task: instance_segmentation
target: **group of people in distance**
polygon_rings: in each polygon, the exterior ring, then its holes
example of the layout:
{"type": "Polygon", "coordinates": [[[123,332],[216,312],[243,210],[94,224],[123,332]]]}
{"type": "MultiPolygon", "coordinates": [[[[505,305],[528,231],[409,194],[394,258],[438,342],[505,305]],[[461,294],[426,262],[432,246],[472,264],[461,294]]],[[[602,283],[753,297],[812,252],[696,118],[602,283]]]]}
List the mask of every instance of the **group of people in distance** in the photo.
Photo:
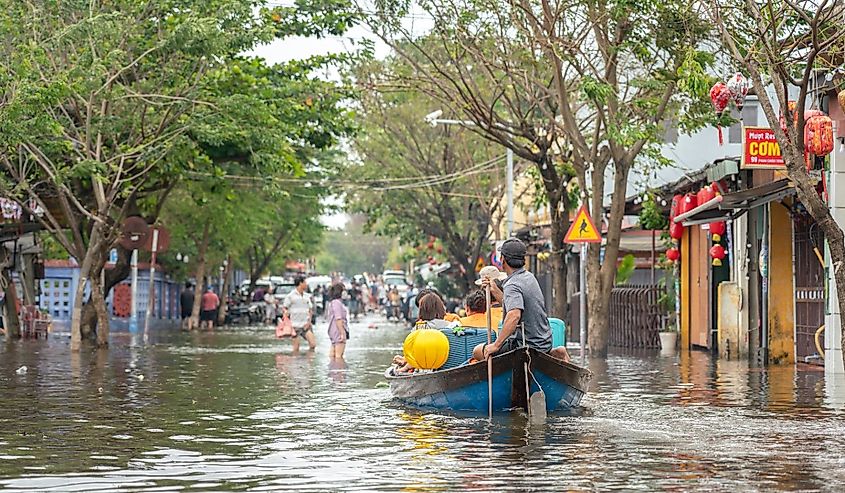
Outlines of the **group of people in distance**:
{"type": "MultiPolygon", "coordinates": [[[[313,331],[315,309],[311,294],[307,290],[307,284],[304,276],[297,276],[294,280],[294,289],[282,300],[280,319],[288,318],[293,329],[293,334],[290,335],[293,345],[293,351],[298,352],[300,345],[300,338],[304,338],[308,342],[310,352],[316,348],[316,341],[313,331]]],[[[346,343],[349,336],[349,312],[342,301],[345,288],[342,283],[336,283],[328,288],[329,302],[325,309],[328,322],[327,332],[331,342],[330,359],[343,359],[346,343]]]]}
{"type": "MultiPolygon", "coordinates": [[[[212,286],[208,286],[200,298],[199,328],[209,330],[213,328],[220,304],[220,300],[212,286]]],[[[182,329],[190,331],[197,327],[194,326],[195,321],[192,316],[195,299],[194,287],[192,283],[186,282],[184,288],[180,294],[180,312],[182,323],[182,329]]]]}
{"type": "MultiPolygon", "coordinates": [[[[526,245],[518,239],[509,239],[502,244],[500,251],[503,261],[504,272],[500,272],[496,267],[489,266],[482,269],[476,282],[481,288],[470,293],[465,300],[466,317],[447,313],[442,299],[437,292],[423,290],[417,295],[416,303],[419,307],[419,318],[414,328],[445,329],[459,327],[487,328],[487,311],[490,310],[491,328],[498,331],[495,341],[489,344],[480,344],[473,349],[472,361],[482,361],[492,356],[526,346],[549,354],[554,357],[569,362],[570,358],[565,347],[552,348],[552,333],[545,307],[545,300],[536,277],[525,268],[526,245]],[[486,291],[489,287],[491,296],[491,307],[487,306],[486,291]]],[[[396,356],[393,361],[398,367],[398,372],[407,372],[413,370],[403,356],[396,356]]]]}

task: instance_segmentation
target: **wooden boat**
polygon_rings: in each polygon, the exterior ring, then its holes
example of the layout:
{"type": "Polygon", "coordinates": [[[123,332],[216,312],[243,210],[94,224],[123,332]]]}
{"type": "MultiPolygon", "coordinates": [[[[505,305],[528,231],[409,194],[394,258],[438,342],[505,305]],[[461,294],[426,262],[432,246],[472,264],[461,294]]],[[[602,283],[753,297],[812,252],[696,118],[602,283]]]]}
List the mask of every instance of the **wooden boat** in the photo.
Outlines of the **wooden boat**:
{"type": "MultiPolygon", "coordinates": [[[[592,375],[590,371],[555,358],[531,348],[521,348],[493,357],[493,411],[503,411],[519,408],[527,409],[525,361],[529,364],[530,393],[532,394],[541,388],[545,394],[547,411],[564,410],[578,405],[586,391],[592,375]]],[[[487,363],[481,362],[427,373],[394,374],[394,367],[389,368],[385,374],[395,399],[414,407],[443,410],[488,412],[488,398],[487,363]]]]}

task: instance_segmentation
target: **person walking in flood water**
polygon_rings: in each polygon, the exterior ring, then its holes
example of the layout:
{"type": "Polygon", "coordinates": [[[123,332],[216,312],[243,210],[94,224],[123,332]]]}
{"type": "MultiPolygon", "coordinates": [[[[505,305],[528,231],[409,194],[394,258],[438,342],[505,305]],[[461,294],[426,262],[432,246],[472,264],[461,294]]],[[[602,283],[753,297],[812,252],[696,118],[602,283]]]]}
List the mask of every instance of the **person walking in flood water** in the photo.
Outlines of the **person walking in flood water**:
{"type": "Polygon", "coordinates": [[[305,338],[309,345],[309,350],[312,351],[316,348],[316,340],[312,328],[313,302],[310,295],[307,291],[307,284],[303,276],[297,276],[294,280],[294,289],[284,298],[283,307],[296,333],[293,339],[293,351],[298,353],[300,346],[299,337],[305,338]]]}
{"type": "Polygon", "coordinates": [[[186,282],[184,288],[180,294],[180,305],[181,325],[183,330],[187,330],[189,331],[193,329],[193,320],[191,316],[195,300],[195,295],[192,284],[190,282],[186,282]]]}
{"type": "Polygon", "coordinates": [[[200,329],[204,327],[208,330],[212,330],[214,322],[216,318],[218,308],[220,303],[219,298],[210,285],[201,297],[200,329]]]}
{"type": "Polygon", "coordinates": [[[329,295],[330,301],[326,309],[329,324],[328,327],[328,333],[332,346],[330,352],[330,358],[335,359],[342,359],[344,354],[346,343],[349,335],[348,328],[348,311],[342,300],[345,288],[343,284],[339,282],[329,288],[329,295]]]}

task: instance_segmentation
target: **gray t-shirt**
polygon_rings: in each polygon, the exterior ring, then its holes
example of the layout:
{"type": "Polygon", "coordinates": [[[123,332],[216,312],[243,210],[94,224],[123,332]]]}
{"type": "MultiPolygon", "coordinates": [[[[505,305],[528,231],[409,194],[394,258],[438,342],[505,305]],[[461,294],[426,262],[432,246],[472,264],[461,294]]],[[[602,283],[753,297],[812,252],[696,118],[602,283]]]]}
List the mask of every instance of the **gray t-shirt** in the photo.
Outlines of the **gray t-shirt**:
{"type": "Polygon", "coordinates": [[[506,317],[508,311],[515,309],[522,310],[520,325],[511,337],[509,343],[518,346],[522,346],[522,335],[520,326],[524,327],[526,345],[547,353],[552,349],[552,335],[544,305],[544,298],[538,282],[533,274],[522,268],[513,272],[503,283],[503,309],[506,317]]]}

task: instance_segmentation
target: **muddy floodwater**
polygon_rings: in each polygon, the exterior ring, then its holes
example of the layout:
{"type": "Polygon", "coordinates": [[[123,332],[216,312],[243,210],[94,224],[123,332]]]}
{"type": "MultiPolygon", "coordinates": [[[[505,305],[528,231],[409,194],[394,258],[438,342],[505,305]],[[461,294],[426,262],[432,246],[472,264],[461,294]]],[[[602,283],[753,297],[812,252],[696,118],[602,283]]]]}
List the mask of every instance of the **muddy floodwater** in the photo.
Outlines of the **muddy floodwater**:
{"type": "Polygon", "coordinates": [[[57,334],[49,340],[0,345],[0,489],[4,490],[247,491],[484,491],[497,490],[788,491],[845,491],[845,381],[824,378],[824,372],[805,368],[750,369],[746,363],[717,361],[700,352],[667,356],[654,352],[611,355],[608,359],[588,361],[595,379],[579,410],[550,416],[544,425],[531,425],[519,414],[497,416],[491,424],[485,416],[468,416],[410,410],[393,403],[383,383],[383,368],[400,347],[406,331],[374,318],[354,325],[345,363],[330,363],[324,322],[318,328],[319,347],[315,353],[291,354],[290,342],[276,341],[270,328],[235,328],[192,334],[169,331],[154,332],[146,343],[125,333],[115,333],[110,351],[86,351],[72,356],[67,338],[57,334]]]}

